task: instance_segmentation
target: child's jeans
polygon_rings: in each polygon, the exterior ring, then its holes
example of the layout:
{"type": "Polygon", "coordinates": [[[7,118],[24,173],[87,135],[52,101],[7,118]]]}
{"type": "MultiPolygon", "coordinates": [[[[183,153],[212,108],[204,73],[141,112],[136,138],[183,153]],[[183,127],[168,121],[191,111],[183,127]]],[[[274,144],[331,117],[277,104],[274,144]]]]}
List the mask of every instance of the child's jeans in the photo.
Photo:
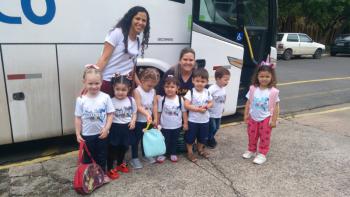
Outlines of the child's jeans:
{"type": "Polygon", "coordinates": [[[254,119],[249,118],[248,126],[247,130],[249,139],[248,150],[252,152],[256,152],[257,150],[257,144],[259,139],[260,139],[258,152],[265,155],[268,153],[270,145],[270,140],[272,128],[269,125],[270,117],[269,117],[267,118],[266,118],[262,121],[258,122],[253,120],[254,119]]]}
{"type": "MultiPolygon", "coordinates": [[[[106,171],[107,152],[108,138],[102,139],[99,138],[100,135],[98,134],[99,135],[87,136],[82,136],[92,157],[101,168],[105,171],[106,171]]],[[[84,163],[91,163],[91,161],[86,152],[84,150],[84,163]]]]}
{"type": "Polygon", "coordinates": [[[143,135],[143,129],[146,128],[147,124],[146,122],[136,122],[135,128],[134,131],[131,131],[130,134],[129,138],[132,151],[132,157],[133,159],[138,158],[138,147],[141,140],[141,142],[142,155],[144,155],[142,139],[143,135]]]}
{"type": "Polygon", "coordinates": [[[166,153],[169,155],[176,155],[177,142],[179,137],[180,129],[182,128],[179,128],[175,129],[162,129],[162,132],[165,138],[166,149],[166,153]]]}
{"type": "Polygon", "coordinates": [[[209,128],[208,141],[211,140],[213,140],[216,133],[219,130],[221,122],[221,118],[210,118],[209,124],[209,128]]]}

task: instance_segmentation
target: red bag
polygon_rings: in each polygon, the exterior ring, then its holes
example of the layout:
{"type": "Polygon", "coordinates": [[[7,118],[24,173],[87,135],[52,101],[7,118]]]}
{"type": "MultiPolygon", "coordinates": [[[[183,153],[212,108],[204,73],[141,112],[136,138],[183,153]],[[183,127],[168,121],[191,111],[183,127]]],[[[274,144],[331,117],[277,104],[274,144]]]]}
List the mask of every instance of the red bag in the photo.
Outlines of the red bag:
{"type": "Polygon", "coordinates": [[[78,167],[75,173],[74,182],[73,180],[74,188],[78,193],[83,194],[88,194],[95,190],[97,188],[103,185],[104,181],[104,173],[102,169],[93,159],[85,143],[81,141],[80,145],[79,150],[78,164],[78,167]],[[83,164],[82,160],[83,154],[83,149],[84,149],[91,160],[93,162],[89,164],[83,164]]]}

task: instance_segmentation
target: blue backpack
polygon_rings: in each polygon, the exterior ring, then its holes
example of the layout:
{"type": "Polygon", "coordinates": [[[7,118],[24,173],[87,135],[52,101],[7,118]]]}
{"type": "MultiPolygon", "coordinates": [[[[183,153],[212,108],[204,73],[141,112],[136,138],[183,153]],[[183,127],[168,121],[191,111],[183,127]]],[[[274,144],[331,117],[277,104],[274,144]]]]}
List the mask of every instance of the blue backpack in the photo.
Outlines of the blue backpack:
{"type": "Polygon", "coordinates": [[[157,129],[153,128],[149,129],[150,125],[149,123],[146,128],[144,130],[143,140],[143,144],[144,152],[146,157],[153,157],[165,154],[166,150],[165,139],[161,132],[157,129]]]}

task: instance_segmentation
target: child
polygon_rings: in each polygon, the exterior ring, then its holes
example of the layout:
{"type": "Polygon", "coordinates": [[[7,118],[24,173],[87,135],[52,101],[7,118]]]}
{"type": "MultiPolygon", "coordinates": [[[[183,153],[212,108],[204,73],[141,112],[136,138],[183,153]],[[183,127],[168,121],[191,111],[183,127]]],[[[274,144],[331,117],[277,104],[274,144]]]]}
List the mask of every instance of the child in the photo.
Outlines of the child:
{"type": "MultiPolygon", "coordinates": [[[[101,168],[106,172],[107,137],[112,123],[114,108],[110,96],[100,91],[102,80],[101,73],[96,65],[86,65],[83,77],[83,81],[86,92],[85,94],[77,98],[75,110],[75,121],[76,137],[78,142],[85,142],[89,151],[90,151],[92,157],[101,168]]],[[[91,161],[84,151],[84,162],[87,163],[91,162],[91,161]]],[[[105,182],[111,181],[105,174],[105,182]]]]}
{"type": "MultiPolygon", "coordinates": [[[[158,119],[157,108],[157,102],[156,95],[154,87],[158,84],[160,77],[159,73],[156,69],[152,68],[145,68],[140,74],[140,79],[141,85],[137,87],[134,91],[134,97],[136,102],[137,108],[137,118],[136,123],[135,130],[131,132],[130,138],[132,149],[132,157],[131,164],[133,168],[138,169],[143,168],[142,164],[138,158],[138,147],[139,143],[143,136],[143,130],[147,125],[147,123],[153,123],[154,126],[157,126],[158,119]],[[153,114],[153,119],[151,118],[153,114]]],[[[148,158],[144,158],[151,164],[156,162],[152,156],[148,158]]],[[[143,151],[142,143],[141,144],[141,145],[143,151]]],[[[144,154],[142,150],[143,156],[144,154]]]]}
{"type": "MultiPolygon", "coordinates": [[[[158,103],[158,110],[160,119],[161,131],[165,137],[165,141],[166,145],[167,155],[170,155],[170,160],[173,162],[177,162],[178,160],[176,153],[177,142],[182,125],[182,119],[183,121],[183,129],[188,130],[187,110],[184,107],[184,102],[181,96],[178,96],[177,93],[179,86],[179,82],[174,76],[170,75],[164,79],[164,91],[166,96],[159,98],[158,103]]],[[[165,156],[162,155],[157,158],[157,162],[160,163],[164,162],[165,156]]]]}
{"type": "Polygon", "coordinates": [[[248,150],[243,154],[243,158],[248,159],[255,155],[255,152],[258,151],[257,155],[253,161],[254,163],[259,164],[263,164],[266,160],[266,154],[268,153],[270,144],[270,139],[272,128],[276,127],[276,123],[279,113],[279,90],[276,89],[276,77],[274,69],[272,64],[263,62],[257,69],[256,73],[254,75],[250,89],[246,96],[248,100],[245,105],[244,120],[248,125],[248,130],[247,130],[249,139],[248,150]],[[258,139],[260,139],[259,144],[258,150],[257,151],[257,147],[258,139]]]}
{"type": "Polygon", "coordinates": [[[218,130],[220,127],[222,114],[224,110],[224,107],[226,99],[226,91],[225,87],[228,83],[230,79],[230,74],[229,70],[223,67],[219,67],[215,72],[215,76],[216,84],[211,85],[208,89],[213,98],[213,106],[209,111],[210,116],[209,127],[209,133],[208,137],[207,146],[210,148],[215,148],[217,144],[216,140],[215,139],[215,135],[218,130]]]}
{"type": "Polygon", "coordinates": [[[109,136],[109,142],[107,162],[107,167],[108,171],[107,175],[112,179],[117,179],[119,176],[118,171],[125,173],[129,173],[129,170],[124,162],[124,157],[129,145],[129,135],[131,131],[135,128],[136,116],[137,109],[135,101],[132,97],[128,96],[131,86],[131,82],[127,76],[120,75],[116,74],[112,79],[112,81],[115,97],[111,99],[115,109],[113,120],[109,136]],[[113,164],[115,160],[117,160],[117,164],[116,168],[113,168],[113,164]]]}
{"type": "Polygon", "coordinates": [[[188,159],[193,162],[197,162],[197,158],[193,155],[192,146],[197,138],[197,147],[199,155],[205,158],[209,158],[209,153],[204,150],[204,145],[207,141],[209,129],[209,114],[208,109],[212,107],[212,97],[209,92],[205,87],[207,85],[209,76],[208,72],[204,68],[200,68],[195,70],[193,74],[192,81],[194,85],[194,88],[187,92],[185,96],[185,107],[189,112],[188,124],[189,130],[186,132],[185,137],[186,146],[188,153],[188,159]]]}

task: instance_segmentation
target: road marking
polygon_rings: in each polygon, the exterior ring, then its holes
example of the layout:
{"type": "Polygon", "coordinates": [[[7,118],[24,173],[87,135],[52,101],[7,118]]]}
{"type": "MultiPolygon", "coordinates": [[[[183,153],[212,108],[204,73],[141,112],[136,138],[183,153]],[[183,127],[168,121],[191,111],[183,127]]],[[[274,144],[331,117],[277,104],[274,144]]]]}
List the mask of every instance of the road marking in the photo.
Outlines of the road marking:
{"type": "Polygon", "coordinates": [[[276,85],[281,86],[291,85],[300,84],[308,83],[321,82],[326,81],[341,80],[349,80],[350,78],[350,77],[342,77],[338,78],[330,78],[318,79],[310,80],[298,81],[283,83],[279,83],[276,85]]]}
{"type": "Polygon", "coordinates": [[[299,114],[292,115],[288,115],[282,118],[296,118],[303,117],[312,116],[325,114],[337,112],[343,111],[350,110],[350,107],[341,107],[343,108],[339,108],[322,111],[316,112],[307,113],[299,114]]]}
{"type": "Polygon", "coordinates": [[[333,90],[325,92],[320,92],[305,94],[292,96],[284,98],[283,97],[283,101],[286,100],[294,99],[299,98],[311,96],[321,95],[325,95],[326,93],[326,95],[332,93],[345,92],[350,90],[350,88],[344,88],[346,89],[341,89],[333,90]]]}

